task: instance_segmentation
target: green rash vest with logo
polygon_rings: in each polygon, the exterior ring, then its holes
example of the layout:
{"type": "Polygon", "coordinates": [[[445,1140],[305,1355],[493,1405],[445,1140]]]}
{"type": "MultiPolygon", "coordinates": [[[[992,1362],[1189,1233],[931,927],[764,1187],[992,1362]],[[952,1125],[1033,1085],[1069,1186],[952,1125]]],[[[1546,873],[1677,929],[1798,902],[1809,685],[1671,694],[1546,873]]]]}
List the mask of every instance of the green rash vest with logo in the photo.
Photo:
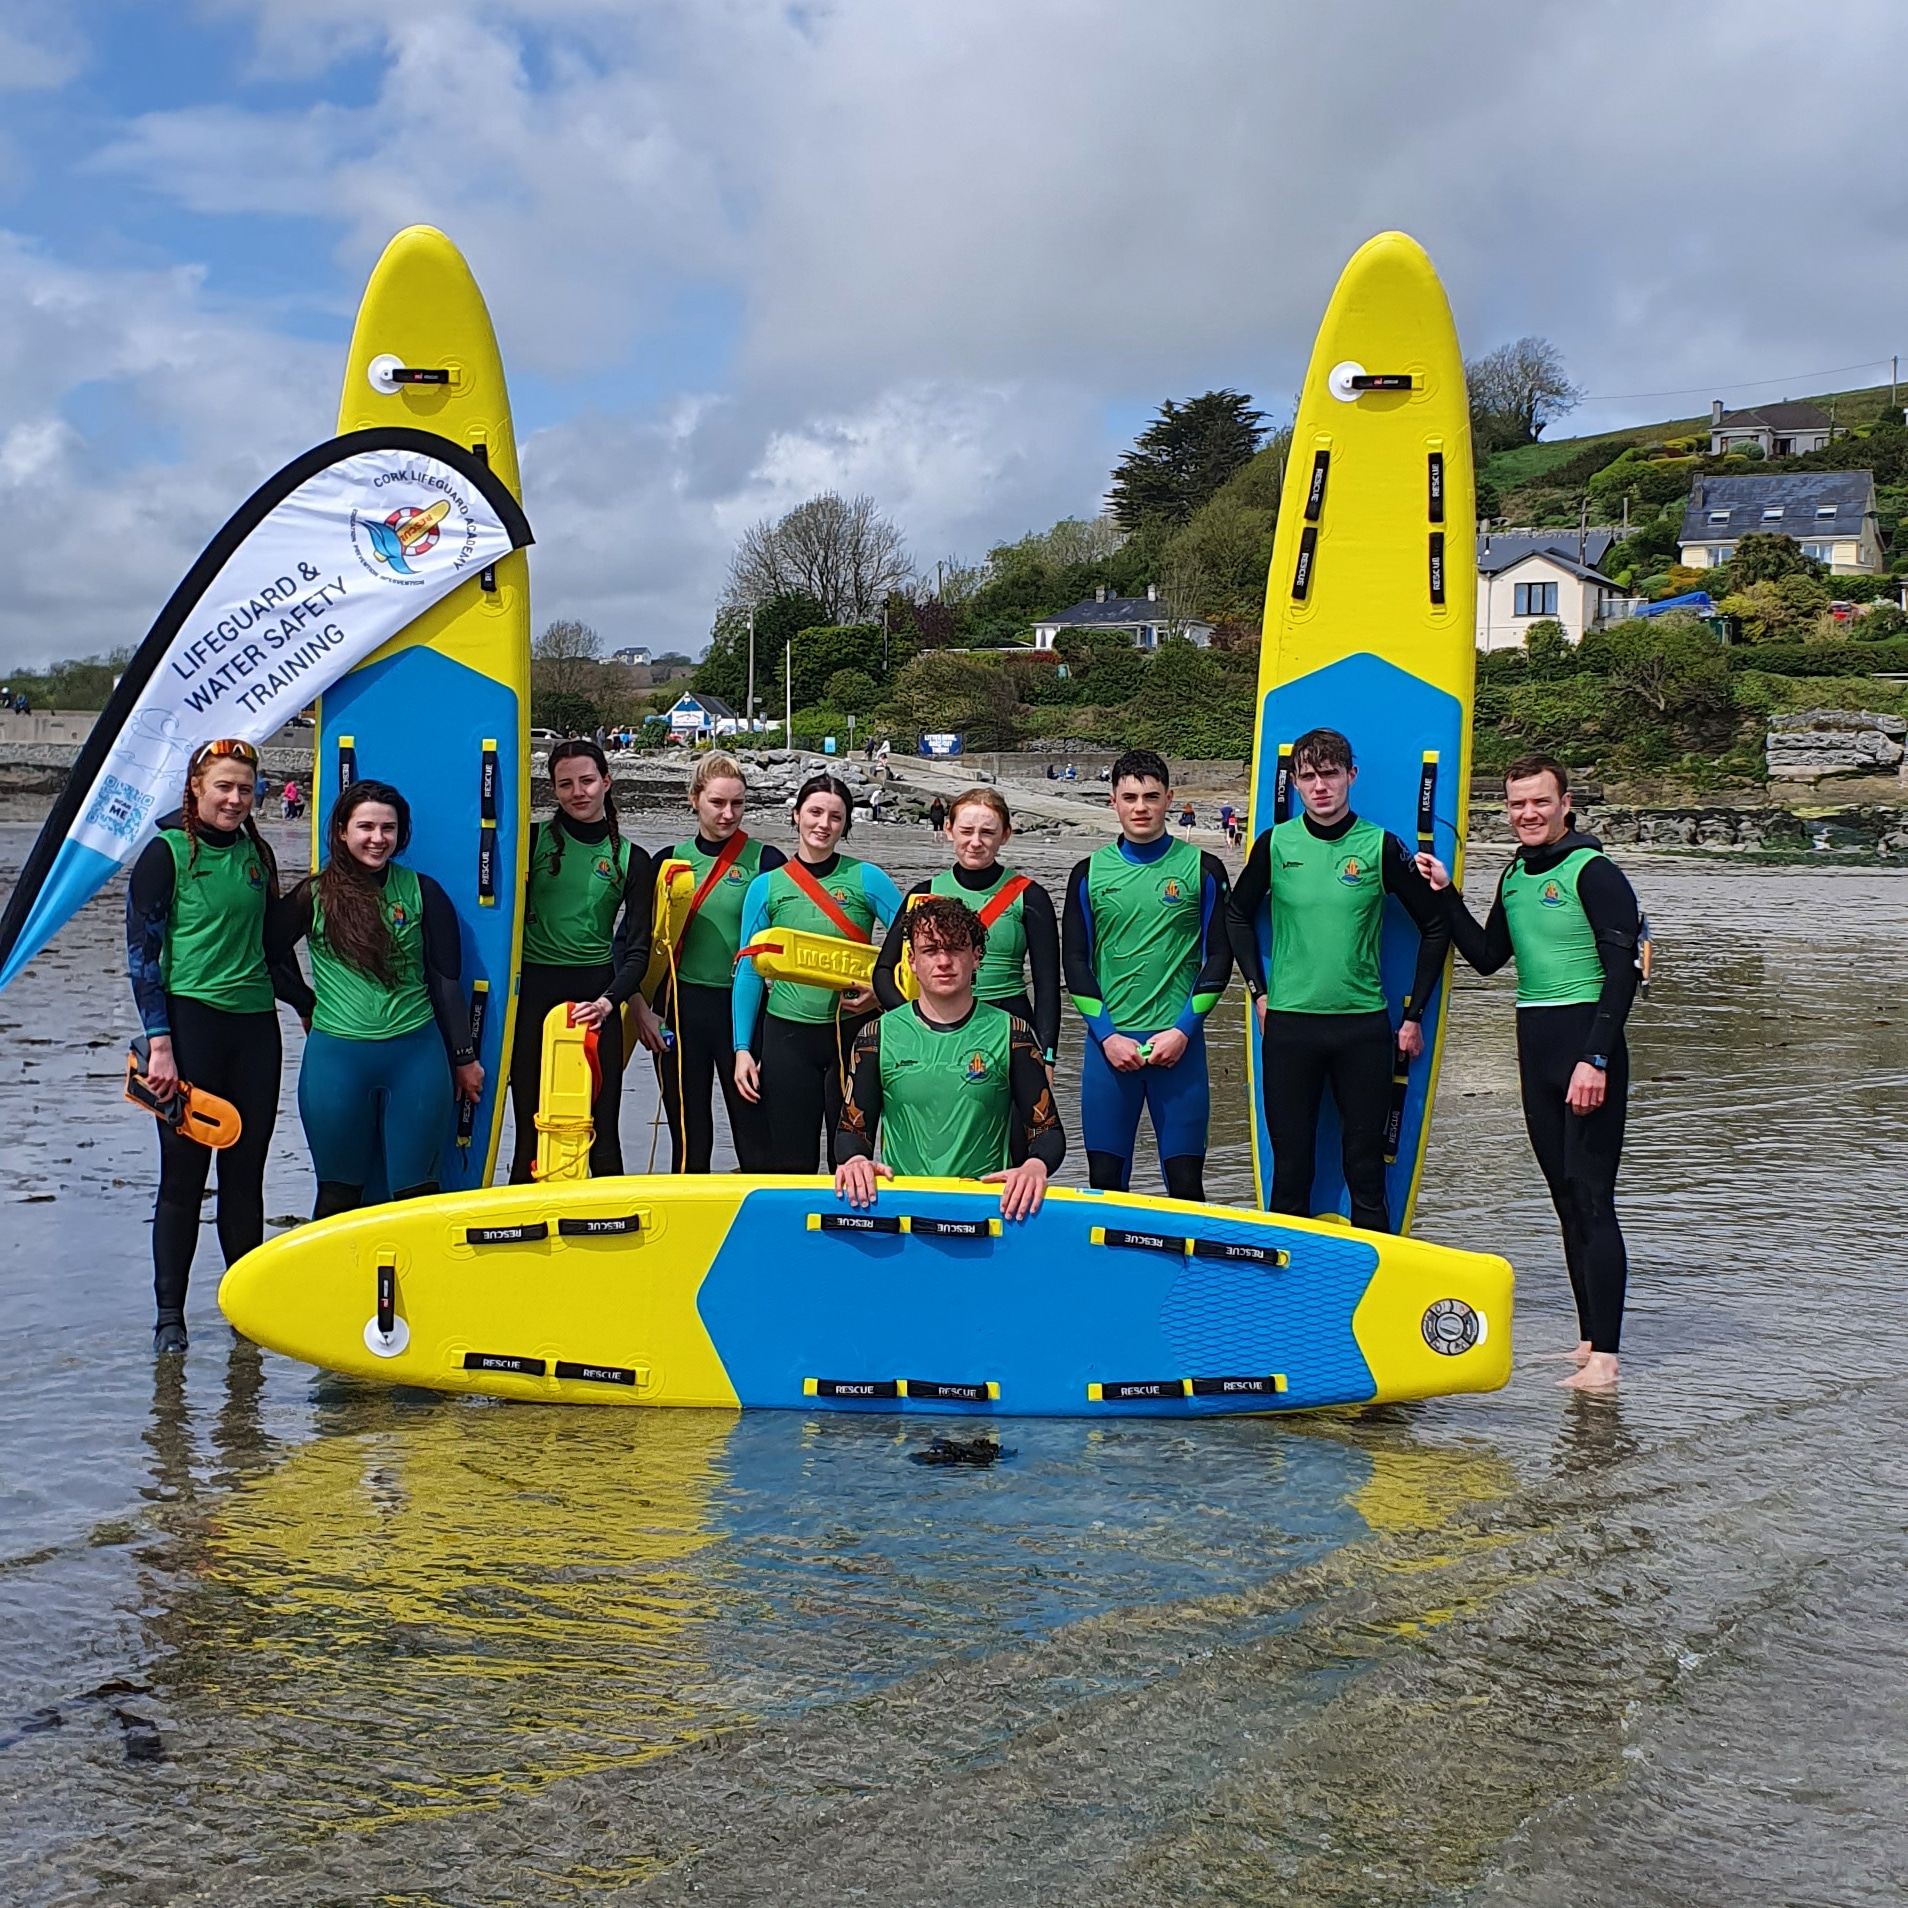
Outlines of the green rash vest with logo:
{"type": "Polygon", "coordinates": [[[200,841],[195,859],[192,839],[180,828],[160,832],[175,864],[175,885],[162,948],[161,969],[165,990],[229,1013],[262,1013],[274,1010],[274,993],[264,950],[264,926],[267,898],[266,872],[257,847],[243,834],[227,847],[200,841]]]}
{"type": "Polygon", "coordinates": [[[1107,1021],[1121,1033],[1152,1033],[1175,1025],[1188,1005],[1201,964],[1203,857],[1193,844],[1174,837],[1164,855],[1138,863],[1122,855],[1120,842],[1108,844],[1088,858],[1087,887],[1093,927],[1091,966],[1099,988],[1098,1004],[1107,1021]]]}
{"type": "Polygon", "coordinates": [[[965,1025],[954,1031],[932,1028],[908,1005],[882,1015],[880,1025],[881,1141],[883,1159],[898,1175],[977,1178],[1008,1166],[1008,1139],[1013,1113],[1011,1078],[1012,1019],[1004,1010],[980,1002],[965,1025]]]}
{"type": "MultiPolygon", "coordinates": [[[[766,926],[790,928],[838,940],[842,938],[838,925],[800,889],[784,865],[767,875],[768,890],[766,926]]],[[[835,1021],[840,996],[832,989],[778,980],[768,985],[767,1011],[778,1019],[815,1024],[835,1021]]],[[[864,889],[861,877],[864,864],[846,855],[838,855],[836,868],[818,881],[847,918],[872,937],[877,918],[876,909],[864,889]]]]}
{"type": "MultiPolygon", "coordinates": [[[[691,921],[676,963],[677,976],[685,984],[727,990],[731,985],[739,945],[742,910],[748,887],[761,871],[762,843],[750,838],[722,878],[708,892],[691,921]]],[[[668,858],[688,863],[694,870],[695,887],[699,890],[718,857],[704,852],[693,837],[670,848],[668,858]]]]}
{"type": "Polygon", "coordinates": [[[356,1040],[386,1040],[409,1033],[433,1020],[433,1009],[425,977],[423,899],[418,876],[412,869],[389,862],[380,899],[393,949],[393,982],[387,987],[330,952],[324,937],[322,904],[315,889],[309,947],[316,1004],[312,1018],[314,1028],[335,1037],[356,1040]]]}
{"type": "Polygon", "coordinates": [[[542,824],[533,832],[526,895],[523,960],[538,965],[583,967],[605,964],[612,959],[615,923],[624,899],[624,879],[630,847],[613,834],[600,843],[586,843],[566,834],[560,837],[552,824],[542,824]]]}
{"type": "MultiPolygon", "coordinates": [[[[1024,922],[1024,891],[1013,900],[986,929],[986,947],[974,984],[976,998],[985,1001],[1011,1000],[1025,993],[1027,943],[1024,922]]],[[[963,887],[952,870],[943,870],[933,876],[929,884],[932,895],[956,899],[979,914],[1006,883],[1017,878],[1014,870],[1001,867],[993,884],[984,891],[963,887]]]]}
{"type": "Polygon", "coordinates": [[[1606,979],[1595,935],[1577,890],[1583,868],[1600,857],[1598,849],[1584,848],[1572,853],[1545,874],[1532,874],[1519,858],[1505,871],[1500,890],[1518,973],[1517,1006],[1522,1007],[1558,1006],[1598,1001],[1606,979]]]}
{"type": "Polygon", "coordinates": [[[1326,1015],[1365,1014],[1387,1008],[1380,968],[1386,896],[1383,874],[1384,829],[1361,818],[1338,840],[1320,839],[1300,815],[1277,824],[1271,831],[1269,862],[1272,942],[1267,998],[1270,1011],[1326,1015]]]}

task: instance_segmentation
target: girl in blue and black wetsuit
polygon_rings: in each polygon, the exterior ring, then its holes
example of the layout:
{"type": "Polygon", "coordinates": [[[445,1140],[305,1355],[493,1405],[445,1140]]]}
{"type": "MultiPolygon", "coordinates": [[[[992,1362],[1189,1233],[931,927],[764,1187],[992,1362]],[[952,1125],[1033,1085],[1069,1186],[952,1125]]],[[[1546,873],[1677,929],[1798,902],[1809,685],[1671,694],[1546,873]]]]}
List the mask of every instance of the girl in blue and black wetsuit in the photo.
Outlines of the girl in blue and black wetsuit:
{"type": "Polygon", "coordinates": [[[437,1191],[438,1161],[456,1100],[477,1101],[485,1075],[472,1047],[459,978],[461,961],[457,919],[449,899],[433,879],[394,860],[411,839],[410,808],[401,793],[386,783],[359,780],[344,791],[331,811],[326,865],[296,888],[268,932],[268,952],[284,951],[309,936],[315,1003],[299,1084],[299,1108],[319,1183],[314,1218],[360,1206],[382,1163],[384,1182],[398,1199],[437,1191]]]}

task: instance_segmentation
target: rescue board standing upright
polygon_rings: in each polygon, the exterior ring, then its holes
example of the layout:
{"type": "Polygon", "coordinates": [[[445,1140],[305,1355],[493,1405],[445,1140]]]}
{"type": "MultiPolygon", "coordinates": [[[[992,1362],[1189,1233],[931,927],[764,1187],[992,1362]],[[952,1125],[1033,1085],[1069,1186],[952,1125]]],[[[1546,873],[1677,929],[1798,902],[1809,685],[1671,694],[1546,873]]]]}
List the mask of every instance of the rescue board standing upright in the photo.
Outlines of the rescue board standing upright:
{"type": "MultiPolygon", "coordinates": [[[[1468,400],[1459,345],[1445,295],[1429,258],[1412,238],[1393,231],[1370,239],[1346,265],[1321,324],[1301,393],[1286,470],[1266,596],[1250,818],[1252,838],[1299,811],[1290,771],[1290,743],[1314,726],[1336,729],[1350,740],[1357,766],[1353,808],[1412,847],[1431,849],[1461,878],[1467,812],[1475,661],[1474,483],[1468,400]]],[[[1420,1180],[1443,1040],[1449,966],[1423,1016],[1425,1052],[1396,1073],[1387,1150],[1387,1201],[1400,1231],[1408,1230],[1420,1180]]],[[[1394,1022],[1412,985],[1418,932],[1396,899],[1388,899],[1380,968],[1394,1022]]],[[[1327,1092],[1321,1114],[1313,1213],[1348,1213],[1337,1112],[1327,1092]]],[[[1263,1206],[1273,1177],[1256,1027],[1248,1028],[1256,1183],[1263,1206]]],[[[1262,958],[1272,946],[1268,918],[1257,923],[1262,958]]]]}
{"type": "MultiPolygon", "coordinates": [[[[436,878],[455,906],[460,928],[462,976],[486,1080],[481,1101],[447,1125],[439,1179],[447,1191],[487,1184],[500,1137],[513,1020],[529,825],[528,751],[530,606],[526,555],[519,549],[425,613],[334,685],[319,702],[311,805],[316,866],[335,799],[348,782],[365,777],[395,784],[411,803],[415,834],[404,861],[436,878]]],[[[520,501],[521,482],[503,366],[485,302],[465,260],[445,234],[421,224],[397,233],[372,271],[353,332],[339,411],[339,432],[400,423],[449,439],[484,462],[520,501]]],[[[392,529],[398,563],[415,528],[409,511],[392,529]]]]}

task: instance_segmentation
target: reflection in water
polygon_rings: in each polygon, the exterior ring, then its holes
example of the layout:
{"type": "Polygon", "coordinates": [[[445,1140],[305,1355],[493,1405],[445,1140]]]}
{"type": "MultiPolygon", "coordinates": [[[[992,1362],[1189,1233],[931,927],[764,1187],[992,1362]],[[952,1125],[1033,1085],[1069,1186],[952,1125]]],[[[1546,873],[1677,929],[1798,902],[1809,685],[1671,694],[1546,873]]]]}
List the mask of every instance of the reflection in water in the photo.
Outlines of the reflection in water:
{"type": "MultiPolygon", "coordinates": [[[[231,1342],[200,1292],[191,1356],[152,1367],[122,1328],[144,1302],[150,1132],[110,1128],[90,1154],[36,1126],[28,1164],[56,1203],[20,1207],[0,1253],[0,1306],[20,1353],[0,1367],[0,1766],[9,1808],[0,1893],[23,1902],[569,1901],[835,1902],[855,1888],[911,1902],[1562,1902],[1891,1898],[1903,1868],[1897,1768],[1875,1749],[1899,1736],[1903,1359],[1886,1243],[1903,1228],[1908,1040],[1888,1002],[1908,987],[1898,881],[1653,868],[1643,880],[1665,962],[1635,1036],[1637,1086],[1622,1194],[1636,1263],[1621,1397],[1560,1396],[1535,1357],[1497,1398],[1226,1425],[1012,1423],[1013,1459],[987,1470],[920,1468],[907,1454],[950,1421],[528,1410],[341,1386],[231,1342]],[[75,1230],[97,1223],[110,1295],[72,1274],[75,1230]]],[[[1461,977],[1421,1220],[1432,1236],[1491,1241],[1519,1265],[1519,1344],[1574,1338],[1553,1219],[1520,1131],[1507,985],[1461,977]]],[[[1249,1174],[1232,1026],[1219,1035],[1214,1186],[1241,1197],[1249,1174]]],[[[100,1010],[69,959],[21,982],[81,1026],[100,1010]]],[[[120,923],[101,910],[92,967],[115,969],[120,923]]],[[[0,1117],[39,1103],[0,1079],[0,1117]]],[[[292,1142],[272,1170],[304,1187],[292,1142]]]]}

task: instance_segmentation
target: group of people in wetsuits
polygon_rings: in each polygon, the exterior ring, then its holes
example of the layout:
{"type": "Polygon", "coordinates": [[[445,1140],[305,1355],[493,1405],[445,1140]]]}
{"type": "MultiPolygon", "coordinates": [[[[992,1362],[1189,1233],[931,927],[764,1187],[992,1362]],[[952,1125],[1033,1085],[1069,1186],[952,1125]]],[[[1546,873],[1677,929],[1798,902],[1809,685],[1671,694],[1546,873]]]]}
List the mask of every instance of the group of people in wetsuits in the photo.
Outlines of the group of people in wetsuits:
{"type": "MultiPolygon", "coordinates": [[[[621,834],[607,760],[593,741],[559,743],[548,759],[557,812],[531,833],[511,1084],[517,1137],[509,1177],[531,1178],[543,1017],[560,1002],[599,1033],[592,1174],[619,1174],[624,1026],[654,1057],[676,1173],[711,1171],[719,1089],[742,1172],[814,1173],[825,1159],[843,1199],[868,1204],[886,1175],[997,1180],[1007,1218],[1036,1212],[1067,1145],[1053,1090],[1063,987],[1085,1025],[1079,1131],[1094,1188],[1127,1190],[1142,1114],[1150,1116],[1168,1196],[1201,1201],[1211,1102],[1204,1028],[1237,963],[1253,1001],[1273,1162],[1271,1210],[1309,1216],[1322,1094],[1334,1095],[1354,1224],[1389,1230],[1384,1151],[1394,1072],[1423,1050],[1421,1019],[1453,944],[1481,973],[1518,961],[1519,1048],[1527,1126],[1560,1218],[1581,1325],[1576,1384],[1614,1382],[1626,1268],[1613,1197],[1628,1080],[1622,1028],[1634,990],[1638,913],[1628,882],[1570,819],[1567,772],[1547,756],[1513,764],[1506,790],[1519,849],[1480,928],[1439,862],[1355,814],[1350,744],[1321,728],[1292,745],[1299,812],[1258,836],[1236,886],[1219,858],[1170,833],[1171,774],[1155,752],[1128,751],[1109,774],[1119,836],[1072,868],[1060,901],[1004,861],[1012,817],[997,788],[975,787],[954,798],[944,824],[954,864],[903,894],[882,870],[847,853],[853,796],[825,772],[797,790],[792,855],[748,836],[744,771],[720,752],[700,757],[688,791],[695,832],[656,856],[621,834]],[[870,984],[843,991],[759,974],[740,949],[776,928],[879,946],[870,984]],[[647,989],[656,883],[667,860],[690,865],[695,893],[659,981],[647,989]],[[1379,968],[1387,896],[1398,899],[1420,933],[1415,977],[1395,1019],[1379,968]]],[[[258,759],[247,743],[212,742],[193,756],[183,801],[136,863],[128,893],[128,959],[155,1090],[184,1077],[239,1108],[243,1136],[220,1157],[217,1227],[228,1264],[263,1239],[263,1166],[276,1114],[281,1056],[275,997],[308,1027],[297,1100],[317,1178],[314,1217],[433,1191],[453,1101],[477,1101],[484,1085],[459,976],[457,918],[439,884],[403,863],[411,811],[390,784],[353,781],[327,817],[324,865],[286,892],[252,813],[258,759]],[[309,944],[309,983],[293,952],[309,944]]],[[[184,1299],[211,1154],[163,1127],[154,1248],[158,1351],[185,1349],[184,1299]]]]}

